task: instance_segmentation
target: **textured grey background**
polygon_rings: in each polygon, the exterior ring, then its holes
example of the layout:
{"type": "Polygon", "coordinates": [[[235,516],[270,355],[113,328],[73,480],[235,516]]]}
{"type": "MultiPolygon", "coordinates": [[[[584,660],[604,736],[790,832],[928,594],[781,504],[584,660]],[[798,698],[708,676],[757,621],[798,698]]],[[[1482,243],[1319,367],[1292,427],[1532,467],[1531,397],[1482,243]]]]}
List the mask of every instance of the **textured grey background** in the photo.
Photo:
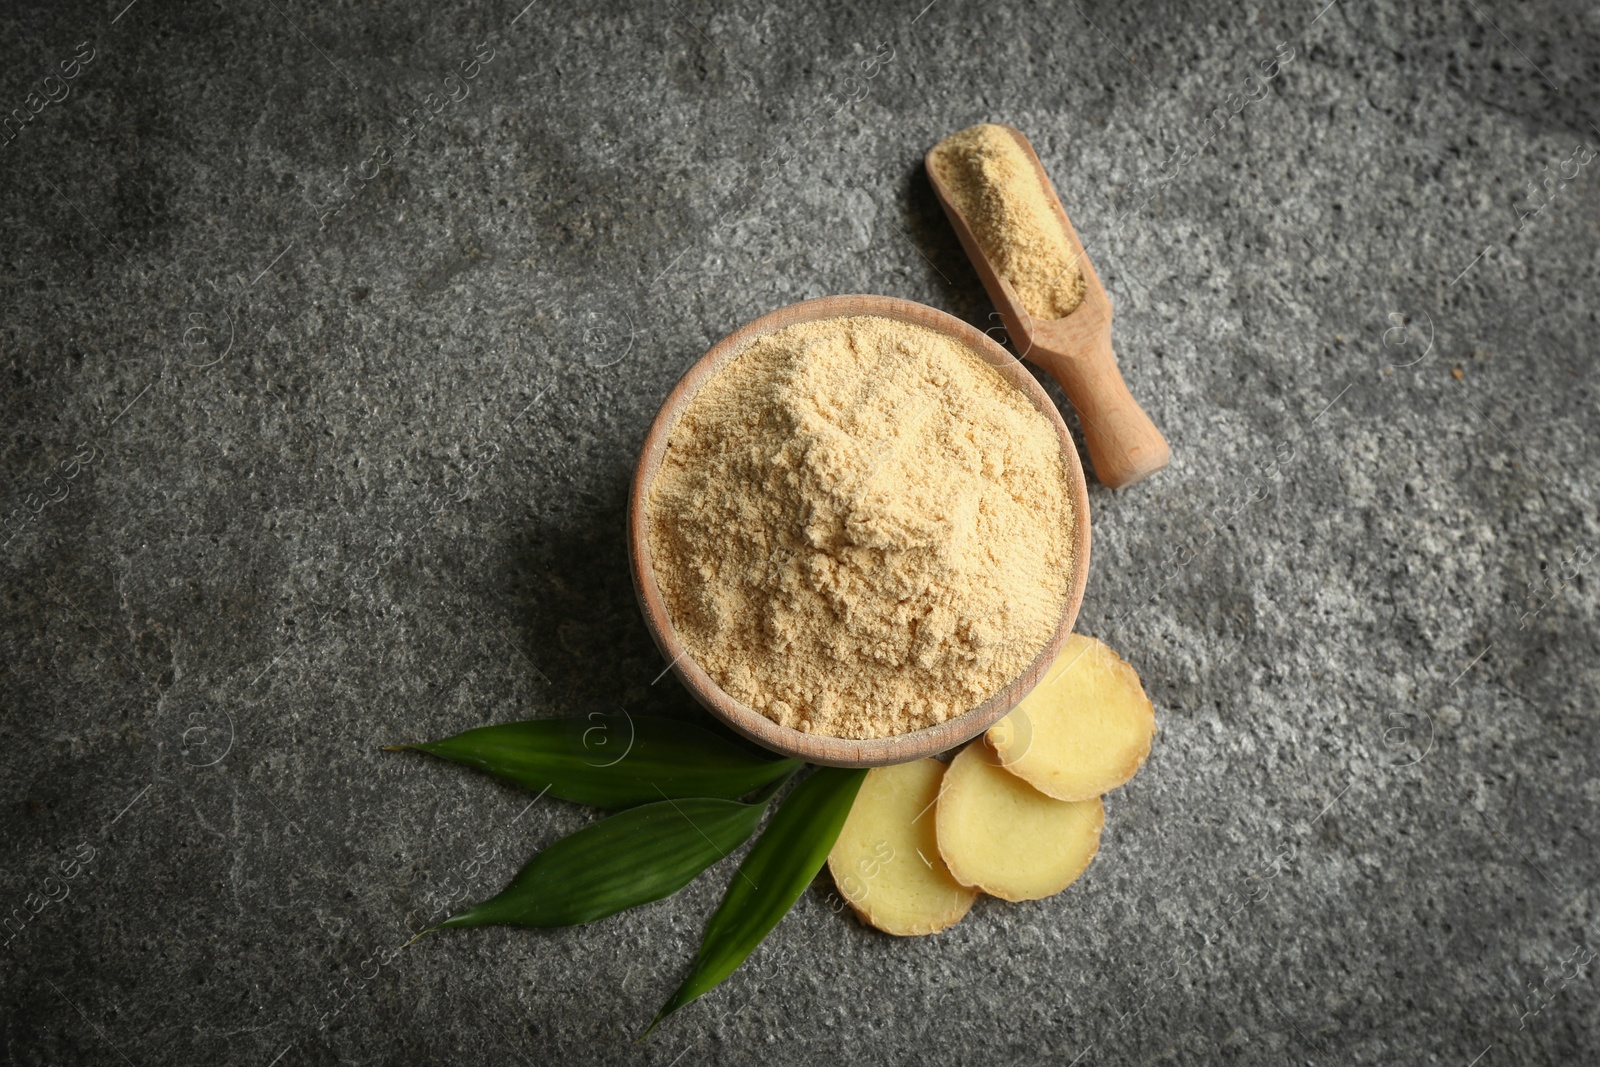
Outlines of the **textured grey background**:
{"type": "Polygon", "coordinates": [[[8,113],[88,40],[94,58],[0,153],[3,404],[0,905],[13,918],[0,959],[0,1051],[15,1063],[1202,1063],[1568,1064],[1600,1056],[1597,899],[1596,368],[1600,169],[1575,150],[1600,141],[1600,7],[1561,0],[1211,5],[1129,2],[760,5],[658,0],[590,9],[541,3],[100,2],[9,7],[0,20],[0,109],[8,113]],[[714,340],[755,315],[800,298],[860,291],[911,297],[988,326],[991,309],[931,197],[919,158],[942,135],[984,118],[1011,121],[1032,136],[1115,300],[1126,377],[1173,443],[1172,468],[1116,496],[1093,485],[1095,563],[1079,629],[1105,637],[1141,669],[1163,729],[1143,775],[1111,798],[1101,856],[1061,897],[1020,907],[987,900],[942,937],[891,941],[838,914],[823,878],[745,969],[642,1046],[630,1041],[679,979],[730,868],[724,864],[679,897],[576,932],[481,931],[397,947],[454,903],[493,892],[527,855],[593,815],[377,746],[512,718],[613,708],[693,715],[641,627],[623,557],[625,482],[650,417],[679,374],[714,340]],[[1211,137],[1200,125],[1282,47],[1294,52],[1265,92],[1211,137]],[[388,119],[432,94],[439,112],[403,147],[388,119]],[[493,50],[468,83],[445,77],[493,50]]]}

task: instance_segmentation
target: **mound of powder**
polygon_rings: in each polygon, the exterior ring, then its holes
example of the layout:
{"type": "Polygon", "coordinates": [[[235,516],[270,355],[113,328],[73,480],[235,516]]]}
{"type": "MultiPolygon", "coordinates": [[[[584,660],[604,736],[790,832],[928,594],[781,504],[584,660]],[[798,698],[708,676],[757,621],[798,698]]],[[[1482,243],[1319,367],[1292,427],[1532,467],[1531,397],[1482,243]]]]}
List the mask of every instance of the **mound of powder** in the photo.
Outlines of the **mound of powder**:
{"type": "Polygon", "coordinates": [[[843,738],[893,736],[943,721],[981,704],[1024,670],[1051,639],[1068,597],[1075,515],[1060,442],[1049,420],[976,351],[930,330],[876,316],[799,323],[753,341],[700,389],[676,421],[646,505],[654,572],[673,624],[692,656],[730,695],[784,726],[843,738]]]}
{"type": "Polygon", "coordinates": [[[992,265],[1009,281],[1027,312],[1036,319],[1062,318],[1080,306],[1086,284],[1062,227],[1031,159],[1008,130],[1000,125],[986,124],[966,128],[938,143],[929,160],[992,265]]]}

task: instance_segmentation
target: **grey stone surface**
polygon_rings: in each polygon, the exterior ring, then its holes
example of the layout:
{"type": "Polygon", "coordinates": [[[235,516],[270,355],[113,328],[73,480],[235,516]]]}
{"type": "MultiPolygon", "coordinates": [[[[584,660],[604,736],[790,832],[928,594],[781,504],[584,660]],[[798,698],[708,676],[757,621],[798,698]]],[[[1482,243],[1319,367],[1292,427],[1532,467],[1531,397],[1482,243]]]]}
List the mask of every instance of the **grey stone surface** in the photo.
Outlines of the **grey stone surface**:
{"type": "Polygon", "coordinates": [[[1572,1064],[1600,1057],[1597,904],[1596,341],[1600,169],[1573,152],[1600,139],[1600,8],[1566,3],[1265,3],[1224,10],[1159,2],[753,5],[681,0],[587,8],[490,3],[111,3],[10,6],[0,19],[0,111],[44,105],[0,150],[3,403],[0,904],[14,919],[0,957],[0,1051],[13,1063],[1339,1063],[1572,1064]],[[1117,495],[1093,485],[1094,567],[1079,629],[1105,637],[1142,670],[1163,731],[1144,773],[1109,800],[1104,848],[1086,876],[1057,899],[1017,906],[987,900],[940,938],[891,941],[834,912],[824,878],[741,973],[641,1046],[631,1040],[678,980],[731,868],[721,865],[678,897],[576,932],[479,931],[397,947],[454,901],[492,893],[528,854],[593,814],[377,746],[512,718],[603,709],[695,715],[641,627],[623,555],[625,484],[648,421],[678,375],[713,341],[756,314],[807,296],[863,291],[915,298],[987,326],[991,309],[933,201],[919,158],[942,135],[984,118],[1010,121],[1032,135],[1114,298],[1127,378],[1173,443],[1171,469],[1117,495]],[[1281,47],[1293,57],[1237,115],[1227,102],[1281,47]],[[435,106],[408,136],[393,116],[435,106]]]}

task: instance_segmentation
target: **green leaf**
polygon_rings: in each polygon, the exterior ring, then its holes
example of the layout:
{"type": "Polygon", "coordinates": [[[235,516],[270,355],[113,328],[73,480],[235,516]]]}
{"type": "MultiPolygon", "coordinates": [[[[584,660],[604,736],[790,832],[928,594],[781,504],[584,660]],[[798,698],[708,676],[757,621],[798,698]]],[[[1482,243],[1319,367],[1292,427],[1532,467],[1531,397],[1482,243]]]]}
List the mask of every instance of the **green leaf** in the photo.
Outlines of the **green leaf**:
{"type": "Polygon", "coordinates": [[[836,841],[867,771],[860,769],[820,768],[803,781],[787,796],[744,861],[709,922],[691,974],[652,1021],[645,1037],[668,1015],[711,990],[736,970],[789,910],[817,874],[836,841]]]}
{"type": "Polygon", "coordinates": [[[421,751],[489,772],[535,791],[602,808],[626,808],[655,801],[689,797],[735,799],[788,777],[802,765],[798,760],[767,760],[709,731],[675,720],[654,716],[598,714],[507,723],[474,729],[437,742],[396,747],[421,751]]]}
{"type": "Polygon", "coordinates": [[[702,798],[667,800],[636,807],[601,820],[554,843],[537,854],[500,894],[440,923],[440,929],[498,925],[549,927],[586,923],[671,895],[746,841],[755,830],[770,799],[771,791],[754,803],[702,798]]]}

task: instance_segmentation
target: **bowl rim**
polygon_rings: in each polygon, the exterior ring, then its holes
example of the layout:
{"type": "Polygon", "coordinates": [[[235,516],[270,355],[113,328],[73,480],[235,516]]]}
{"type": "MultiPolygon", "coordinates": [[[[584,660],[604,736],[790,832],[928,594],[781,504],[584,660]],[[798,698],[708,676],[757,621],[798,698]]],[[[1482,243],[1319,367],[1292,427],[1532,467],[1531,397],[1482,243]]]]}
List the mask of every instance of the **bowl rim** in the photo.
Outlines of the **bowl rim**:
{"type": "Polygon", "coordinates": [[[1036,685],[1064,646],[1080,609],[1089,570],[1091,528],[1086,480],[1075,444],[1055,404],[1023,364],[983,332],[946,312],[903,298],[859,294],[824,297],[786,305],[751,320],[717,342],[685,372],[660,407],[646,435],[629,488],[628,549],[634,587],[648,631],[673,672],[700,704],[737,733],[768,750],[816,764],[843,767],[869,767],[899,763],[947,751],[977,736],[1015,707],[1036,685]],[[969,346],[1031,400],[1054,426],[1068,473],[1075,517],[1073,572],[1057,629],[1029,666],[983,703],[943,722],[898,735],[860,739],[810,733],[781,725],[732,697],[694,660],[674,627],[655,576],[648,535],[648,493],[661,464],[670,436],[692,395],[757,338],[797,323],[857,316],[877,316],[931,329],[969,346]]]}

